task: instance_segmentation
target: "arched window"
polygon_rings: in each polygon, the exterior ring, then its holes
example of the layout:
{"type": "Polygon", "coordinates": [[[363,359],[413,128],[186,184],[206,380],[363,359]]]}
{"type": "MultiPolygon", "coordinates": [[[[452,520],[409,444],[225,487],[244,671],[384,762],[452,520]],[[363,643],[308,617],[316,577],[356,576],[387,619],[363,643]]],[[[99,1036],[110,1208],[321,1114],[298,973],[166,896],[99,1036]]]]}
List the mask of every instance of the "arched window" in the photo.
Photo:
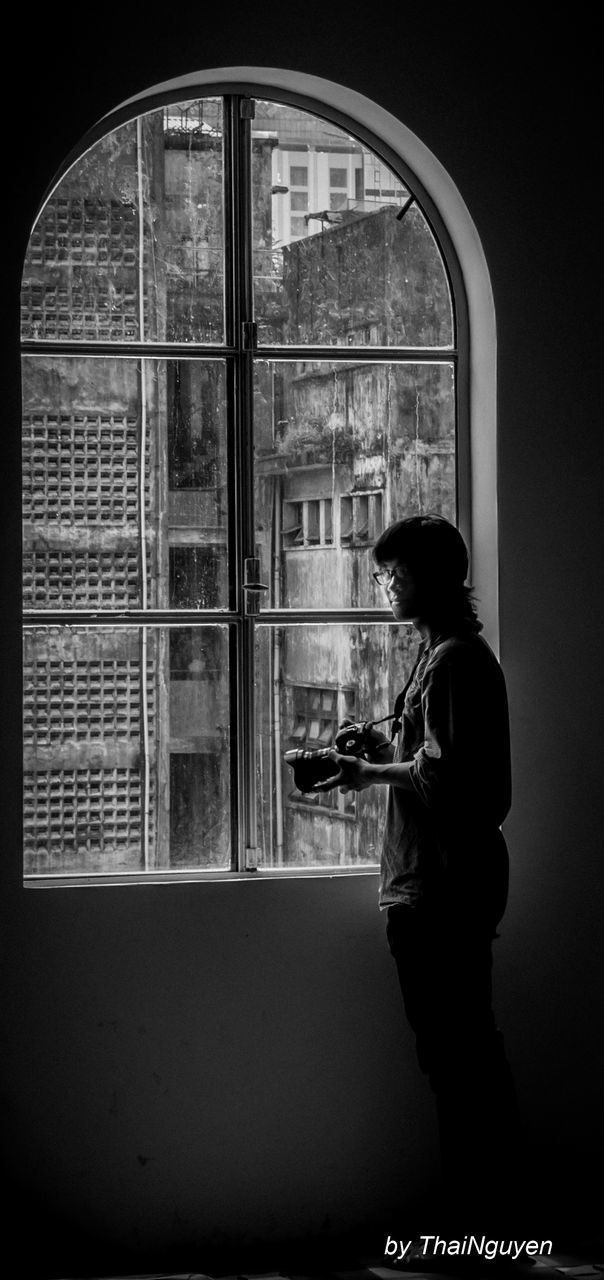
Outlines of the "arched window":
{"type": "Polygon", "coordinates": [[[25,871],[29,881],[291,873],[372,869],[378,858],[384,788],[347,796],[299,791],[285,752],[329,747],[341,720],[386,717],[413,658],[415,640],[392,619],[372,575],[371,545],[389,520],[423,511],[439,512],[470,529],[468,470],[468,357],[465,295],[454,249],[422,184],[384,141],[340,112],[294,91],[217,81],[196,92],[167,90],[107,121],[55,184],[32,230],[22,287],[25,667],[25,871]]]}

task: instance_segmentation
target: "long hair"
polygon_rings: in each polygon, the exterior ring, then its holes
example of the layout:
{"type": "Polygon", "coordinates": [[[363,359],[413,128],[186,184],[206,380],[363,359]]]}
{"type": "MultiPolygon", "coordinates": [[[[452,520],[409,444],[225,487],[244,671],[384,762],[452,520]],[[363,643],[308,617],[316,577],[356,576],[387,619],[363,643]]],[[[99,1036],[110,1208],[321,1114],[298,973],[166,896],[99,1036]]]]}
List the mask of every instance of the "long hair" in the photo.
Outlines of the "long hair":
{"type": "Polygon", "coordinates": [[[444,518],[436,515],[422,515],[395,521],[384,530],[373,547],[373,558],[378,565],[395,559],[405,565],[413,577],[421,605],[438,621],[461,625],[476,633],[482,630],[482,624],[478,618],[471,587],[465,584],[469,566],[468,552],[462,536],[457,528],[444,518]]]}

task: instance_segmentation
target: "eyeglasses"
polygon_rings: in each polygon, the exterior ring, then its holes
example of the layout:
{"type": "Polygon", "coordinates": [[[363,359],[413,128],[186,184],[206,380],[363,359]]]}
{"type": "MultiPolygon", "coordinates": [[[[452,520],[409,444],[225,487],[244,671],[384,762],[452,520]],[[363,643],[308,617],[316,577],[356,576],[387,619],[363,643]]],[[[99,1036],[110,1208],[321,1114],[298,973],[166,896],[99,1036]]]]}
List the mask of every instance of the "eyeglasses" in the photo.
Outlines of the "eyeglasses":
{"type": "Polygon", "coordinates": [[[387,587],[395,577],[401,577],[405,576],[406,572],[404,568],[398,566],[392,570],[388,569],[385,569],[373,572],[373,576],[375,580],[380,586],[387,587]]]}

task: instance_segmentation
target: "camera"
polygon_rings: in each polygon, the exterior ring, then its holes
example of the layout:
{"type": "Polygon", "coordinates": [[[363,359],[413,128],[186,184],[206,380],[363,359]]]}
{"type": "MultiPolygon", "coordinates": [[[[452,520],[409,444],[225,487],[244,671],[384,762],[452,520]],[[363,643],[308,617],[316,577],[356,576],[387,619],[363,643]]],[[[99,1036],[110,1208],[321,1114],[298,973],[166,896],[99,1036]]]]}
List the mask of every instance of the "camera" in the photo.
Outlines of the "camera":
{"type": "MultiPolygon", "coordinates": [[[[313,750],[296,749],[285,752],[285,762],[293,768],[295,785],[302,794],[314,790],[317,784],[335,775],[338,771],[337,766],[330,757],[331,748],[313,750]]],[[[344,722],[339,728],[335,738],[334,749],[341,754],[360,757],[371,748],[375,750],[375,739],[372,734],[374,722],[366,722],[352,723],[344,722]]]]}

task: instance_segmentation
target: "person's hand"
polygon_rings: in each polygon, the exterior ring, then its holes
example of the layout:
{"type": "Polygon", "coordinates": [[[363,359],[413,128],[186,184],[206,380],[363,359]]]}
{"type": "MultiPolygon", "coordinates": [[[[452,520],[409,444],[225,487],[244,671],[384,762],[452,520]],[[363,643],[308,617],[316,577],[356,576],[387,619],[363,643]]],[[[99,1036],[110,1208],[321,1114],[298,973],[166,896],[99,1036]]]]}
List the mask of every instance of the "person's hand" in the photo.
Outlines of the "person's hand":
{"type": "Polygon", "coordinates": [[[317,783],[313,791],[329,791],[338,786],[344,795],[351,790],[361,791],[373,784],[372,766],[366,761],[358,757],[339,754],[335,749],[331,749],[329,755],[338,769],[337,773],[323,782],[317,783]]]}
{"type": "Polygon", "coordinates": [[[372,727],[367,733],[366,738],[365,755],[370,761],[378,763],[386,763],[391,761],[394,754],[394,746],[389,737],[372,727]]]}
{"type": "MultiPolygon", "coordinates": [[[[376,728],[365,729],[364,738],[364,749],[363,754],[364,758],[376,763],[386,763],[391,761],[394,755],[394,748],[390,738],[376,728]]],[[[338,737],[342,730],[354,724],[351,719],[344,719],[338,727],[338,737]]]]}

